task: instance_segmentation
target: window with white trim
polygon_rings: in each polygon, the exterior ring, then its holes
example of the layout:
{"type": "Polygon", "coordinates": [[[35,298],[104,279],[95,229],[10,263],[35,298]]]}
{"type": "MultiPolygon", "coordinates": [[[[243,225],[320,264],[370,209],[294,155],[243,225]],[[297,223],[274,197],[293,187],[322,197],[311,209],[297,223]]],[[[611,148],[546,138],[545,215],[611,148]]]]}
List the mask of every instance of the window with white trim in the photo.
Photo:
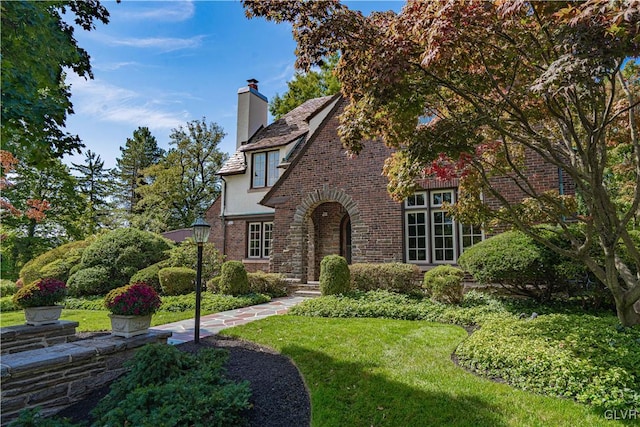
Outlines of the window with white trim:
{"type": "Polygon", "coordinates": [[[471,226],[457,223],[449,216],[444,208],[446,204],[455,203],[456,193],[454,189],[438,190],[416,192],[405,200],[405,228],[406,256],[407,262],[420,263],[455,263],[461,252],[484,239],[484,235],[480,226],[471,226]]]}
{"type": "Polygon", "coordinates": [[[254,153],[252,156],[252,188],[270,187],[274,185],[279,176],[277,167],[279,163],[279,153],[278,149],[273,151],[254,153]]]}
{"type": "Polygon", "coordinates": [[[247,252],[248,258],[268,258],[271,252],[273,233],[273,222],[250,222],[248,225],[248,245],[247,252]]]}

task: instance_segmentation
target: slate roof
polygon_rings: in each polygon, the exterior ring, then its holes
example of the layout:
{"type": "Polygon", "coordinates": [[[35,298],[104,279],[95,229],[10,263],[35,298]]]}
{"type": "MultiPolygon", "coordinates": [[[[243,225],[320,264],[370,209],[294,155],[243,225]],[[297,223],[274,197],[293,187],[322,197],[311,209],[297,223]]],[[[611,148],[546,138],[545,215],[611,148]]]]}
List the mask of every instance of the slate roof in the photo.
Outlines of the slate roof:
{"type": "Polygon", "coordinates": [[[309,121],[312,117],[326,106],[336,95],[312,99],[305,102],[268,126],[261,128],[249,139],[248,143],[241,146],[229,159],[217,173],[219,175],[225,175],[240,174],[245,172],[247,167],[245,159],[245,152],[261,150],[283,146],[288,144],[307,134],[309,130],[309,121]]]}

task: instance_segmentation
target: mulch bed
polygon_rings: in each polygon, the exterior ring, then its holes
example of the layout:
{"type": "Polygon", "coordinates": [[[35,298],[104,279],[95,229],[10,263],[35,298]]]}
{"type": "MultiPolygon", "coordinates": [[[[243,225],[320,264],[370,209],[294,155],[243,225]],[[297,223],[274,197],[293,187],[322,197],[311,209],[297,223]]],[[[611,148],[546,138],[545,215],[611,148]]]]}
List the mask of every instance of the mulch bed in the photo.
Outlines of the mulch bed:
{"type": "MultiPolygon", "coordinates": [[[[204,347],[216,347],[226,349],[229,353],[229,359],[226,365],[227,377],[235,381],[249,380],[252,393],[251,402],[253,407],[245,412],[249,426],[271,427],[282,426],[309,426],[311,413],[309,395],[300,373],[290,359],[270,349],[250,342],[219,336],[212,336],[201,339],[199,345],[189,342],[175,346],[180,350],[193,353],[204,347]]],[[[73,422],[90,424],[93,420],[89,414],[101,398],[108,393],[109,387],[105,386],[80,401],[58,413],[58,416],[70,418],[73,422]]]]}

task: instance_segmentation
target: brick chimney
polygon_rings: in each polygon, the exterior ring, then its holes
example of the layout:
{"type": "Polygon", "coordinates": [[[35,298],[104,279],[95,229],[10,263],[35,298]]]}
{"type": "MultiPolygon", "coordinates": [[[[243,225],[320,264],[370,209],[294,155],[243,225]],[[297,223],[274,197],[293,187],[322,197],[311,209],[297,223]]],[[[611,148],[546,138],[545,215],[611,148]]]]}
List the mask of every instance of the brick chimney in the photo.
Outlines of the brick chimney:
{"type": "Polygon", "coordinates": [[[248,86],[240,88],[238,92],[237,134],[236,149],[246,143],[251,136],[262,126],[267,126],[268,99],[258,91],[258,82],[255,78],[247,80],[248,86]]]}

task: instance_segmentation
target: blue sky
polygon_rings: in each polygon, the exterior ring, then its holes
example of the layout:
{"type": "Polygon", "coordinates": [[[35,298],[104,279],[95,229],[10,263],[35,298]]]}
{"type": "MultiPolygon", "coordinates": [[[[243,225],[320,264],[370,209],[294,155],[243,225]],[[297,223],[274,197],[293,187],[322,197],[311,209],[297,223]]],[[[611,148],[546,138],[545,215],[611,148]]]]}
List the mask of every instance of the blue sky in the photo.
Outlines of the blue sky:
{"type": "MultiPolygon", "coordinates": [[[[76,40],[91,56],[94,78],[88,81],[71,73],[67,76],[75,112],[67,121],[67,130],[80,136],[87,148],[101,155],[107,168],[113,168],[120,148],[139,126],[148,126],[161,147],[167,149],[171,129],[203,117],[222,126],[227,135],[221,144],[221,151],[234,152],[237,100],[237,91],[250,77],[259,80],[259,91],[270,99],[277,93],[283,93],[294,73],[295,48],[290,25],[268,22],[263,19],[246,19],[240,1],[147,1],[125,0],[120,3],[103,1],[112,16],[108,25],[99,24],[91,33],[76,29],[76,40]]],[[[362,10],[366,15],[373,10],[400,10],[402,2],[351,1],[346,3],[350,8],[362,10]]],[[[66,157],[65,162],[82,163],[85,155],[66,157]]]]}

